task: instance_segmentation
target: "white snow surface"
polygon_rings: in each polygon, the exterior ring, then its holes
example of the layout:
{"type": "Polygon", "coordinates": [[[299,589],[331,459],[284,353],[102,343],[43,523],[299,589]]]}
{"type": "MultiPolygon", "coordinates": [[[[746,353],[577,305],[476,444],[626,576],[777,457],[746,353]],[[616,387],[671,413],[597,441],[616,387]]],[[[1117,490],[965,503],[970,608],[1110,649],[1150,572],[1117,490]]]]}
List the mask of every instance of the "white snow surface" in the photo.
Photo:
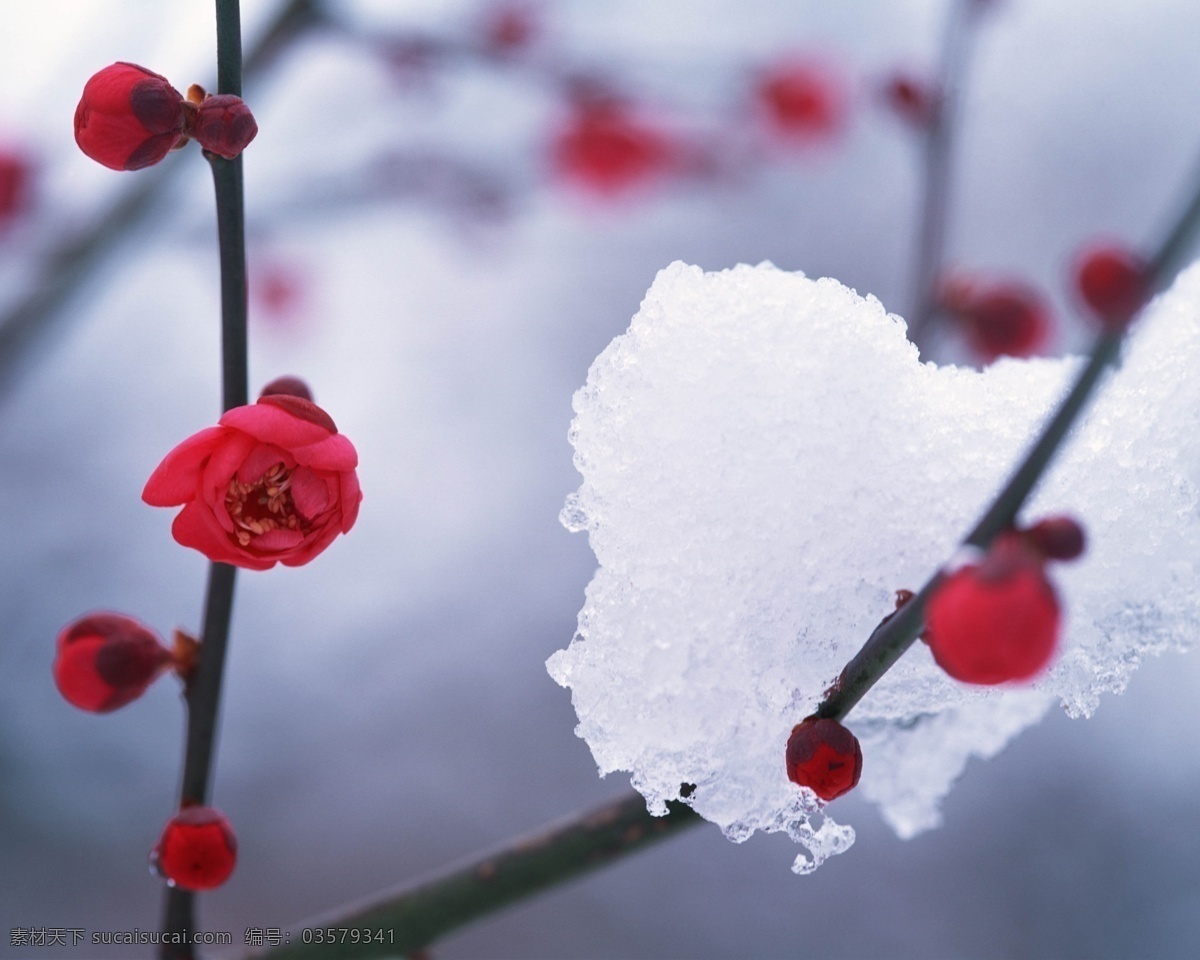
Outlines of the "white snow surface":
{"type": "MultiPolygon", "coordinates": [[[[575,398],[571,439],[583,483],[562,512],[567,528],[586,531],[598,561],[571,645],[547,661],[553,679],[571,689],[579,725],[602,774],[626,770],[656,815],[688,784],[697,785],[687,802],[737,842],[757,831],[784,831],[809,848],[793,869],[806,873],[853,842],[853,831],[820,813],[814,797],[786,779],[783,758],[787,737],[892,606],[896,588],[917,589],[945,562],[1012,469],[1082,363],[1078,358],[999,361],[982,371],[921,362],[901,319],[832,279],[813,280],[763,263],[714,273],[676,262],[659,273],[629,328],[599,355],[575,398]]],[[[1090,543],[1084,559],[1052,569],[1066,612],[1060,653],[1051,670],[1032,686],[983,690],[945,677],[923,644],[914,645],[846,718],[865,751],[861,790],[902,838],[938,825],[940,802],[972,756],[991,757],[1059,700],[1071,716],[1090,715],[1103,692],[1121,692],[1144,654],[1190,646],[1200,620],[1197,544],[1200,540],[1200,269],[1194,267],[1148,309],[1086,415],[1026,507],[1022,521],[1066,511],[1084,521],[1090,543]]]]}

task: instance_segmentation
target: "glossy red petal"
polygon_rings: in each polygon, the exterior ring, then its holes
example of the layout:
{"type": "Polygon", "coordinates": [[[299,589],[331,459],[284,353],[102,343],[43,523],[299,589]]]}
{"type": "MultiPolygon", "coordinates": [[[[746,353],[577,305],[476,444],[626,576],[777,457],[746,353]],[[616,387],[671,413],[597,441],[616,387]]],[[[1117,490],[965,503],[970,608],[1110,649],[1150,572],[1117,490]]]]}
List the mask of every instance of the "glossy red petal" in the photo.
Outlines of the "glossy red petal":
{"type": "Polygon", "coordinates": [[[224,439],[213,451],[203,470],[200,486],[203,498],[210,502],[220,502],[224,500],[230,482],[258,444],[253,438],[233,430],[228,430],[224,439]]]}
{"type": "Polygon", "coordinates": [[[278,560],[264,558],[239,547],[217,520],[210,508],[198,502],[194,502],[185,506],[173,522],[172,535],[179,544],[198,550],[213,562],[221,562],[249,569],[262,570],[270,569],[278,560]]]}
{"type": "Polygon", "coordinates": [[[295,464],[294,458],[287,452],[272,444],[258,442],[248,436],[247,440],[251,446],[244,458],[236,469],[237,479],[243,483],[253,483],[259,481],[270,468],[281,463],[288,469],[295,464]]]}
{"type": "Polygon", "coordinates": [[[235,408],[226,412],[219,421],[222,425],[236,428],[260,441],[291,450],[316,444],[336,434],[325,426],[297,416],[274,403],[276,396],[262,398],[261,402],[235,408]]]}
{"type": "Polygon", "coordinates": [[[341,487],[342,531],[347,533],[352,528],[358,516],[362,495],[356,473],[348,472],[341,475],[340,479],[341,487]]]}
{"type": "Polygon", "coordinates": [[[266,388],[256,403],[277,406],[298,418],[325,427],[330,433],[337,433],[337,427],[328,413],[312,401],[310,396],[305,396],[295,391],[308,391],[307,385],[295,378],[284,377],[267,387],[273,387],[277,382],[282,387],[268,392],[266,388]]]}
{"type": "Polygon", "coordinates": [[[307,446],[295,446],[290,449],[297,463],[310,467],[315,470],[338,472],[353,470],[358,466],[358,456],[355,448],[349,439],[341,434],[333,434],[314,444],[307,446]]]}
{"type": "Polygon", "coordinates": [[[174,506],[184,504],[195,497],[206,461],[226,436],[226,430],[220,426],[205,428],[185,440],[171,450],[151,475],[143,489],[142,500],[151,506],[174,506]]]}

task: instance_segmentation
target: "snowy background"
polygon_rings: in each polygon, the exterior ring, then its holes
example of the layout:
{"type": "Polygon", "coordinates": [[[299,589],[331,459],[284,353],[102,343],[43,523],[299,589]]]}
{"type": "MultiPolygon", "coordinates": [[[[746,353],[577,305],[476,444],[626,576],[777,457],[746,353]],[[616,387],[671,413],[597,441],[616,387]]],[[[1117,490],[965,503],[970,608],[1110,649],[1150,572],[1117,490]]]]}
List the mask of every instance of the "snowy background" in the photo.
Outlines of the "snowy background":
{"type": "MultiPolygon", "coordinates": [[[[837,144],[718,184],[683,184],[611,204],[580,199],[547,178],[542,146],[559,108],[543,85],[470,65],[406,81],[344,39],[306,38],[247,94],[263,131],[245,159],[253,263],[285,263],[304,276],[305,298],[285,319],[257,310],[251,346],[252,389],[281,373],[301,374],[360,451],[365,498],[359,526],[308,568],[240,576],[214,798],[238,829],[242,856],[234,879],[199,907],[204,929],[285,926],[625,791],[621,774],[600,781],[567,696],[542,665],[571,638],[595,557],[556,517],[578,482],[566,437],[572,398],[594,357],[626,326],[658,270],[678,258],[711,269],[762,261],[837,279],[903,313],[913,231],[915,143],[871,102],[866,82],[896,66],[929,63],[945,5],[939,2],[565,1],[545,4],[549,46],[608,69],[631,92],[713,125],[751,68],[789,49],[820,52],[858,82],[850,124],[837,144]],[[386,152],[448,154],[497,174],[509,201],[505,215],[486,219],[431,191],[360,198],[363,167],[386,152]]],[[[179,167],[174,193],[84,287],[0,397],[0,926],[147,929],[157,925],[161,889],[143,860],[174,803],[183,717],[170,681],[110,717],[82,715],[61,702],[48,676],[55,632],[87,609],[121,608],[161,629],[198,626],[206,563],[169,540],[170,512],[144,507],[137,494],[164,452],[218,413],[215,259],[208,171],[193,147],[165,161],[179,167]]],[[[861,797],[841,799],[835,813],[859,833],[854,848],[806,879],[787,872],[793,845],[777,836],[735,845],[703,826],[603,873],[466,930],[435,948],[439,957],[1011,956],[1192,957],[1200,944],[1198,658],[1168,654],[1143,666],[1122,698],[1105,697],[1093,720],[1072,722],[1056,710],[989,763],[974,762],[943,804],[944,827],[901,842],[861,797]]],[[[965,108],[949,246],[956,262],[1027,277],[1067,309],[1065,265],[1080,243],[1100,232],[1151,242],[1184,191],[1198,150],[1200,8],[1188,2],[1002,1],[980,32],[965,108]]],[[[42,162],[36,219],[0,235],[0,304],[20,294],[39,243],[71,230],[129,181],[82,158],[70,138],[70,117],[86,76],[118,58],[146,64],[182,87],[213,72],[211,4],[69,0],[4,6],[0,140],[25,145],[42,162]]],[[[480,3],[379,1],[335,5],[360,24],[418,25],[452,34],[469,30],[480,3]]],[[[274,4],[245,2],[247,39],[274,4]]],[[[1079,330],[1066,326],[1058,346],[1079,346],[1079,330]]]]}

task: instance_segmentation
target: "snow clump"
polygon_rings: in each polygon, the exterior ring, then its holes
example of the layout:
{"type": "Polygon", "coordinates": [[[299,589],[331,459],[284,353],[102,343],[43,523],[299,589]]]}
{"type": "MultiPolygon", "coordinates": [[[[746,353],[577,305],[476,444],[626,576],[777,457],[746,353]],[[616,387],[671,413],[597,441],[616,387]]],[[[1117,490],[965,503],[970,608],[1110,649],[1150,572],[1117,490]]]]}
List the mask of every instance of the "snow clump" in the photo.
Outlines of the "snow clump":
{"type": "MultiPolygon", "coordinates": [[[[921,362],[901,320],[832,279],[814,280],[764,264],[711,273],[677,262],[660,272],[628,329],[597,358],[575,399],[571,439],[583,482],[561,514],[567,528],[586,531],[598,561],[571,645],[548,659],[551,677],[571,690],[579,727],[603,775],[626,770],[656,815],[680,797],[738,842],[758,831],[785,831],[810,850],[793,868],[806,873],[853,842],[853,831],[822,814],[812,794],[788,781],[783,763],[786,738],[894,604],[894,590],[919,588],[948,557],[1000,486],[1078,370],[1080,359],[1001,360],[982,371],[921,362]]],[[[860,789],[902,838],[938,825],[940,802],[971,756],[990,757],[1058,700],[1074,717],[1091,713],[1103,692],[1121,692],[1143,655],[1190,645],[1200,622],[1200,429],[1200,270],[1193,269],[1151,307],[1135,329],[1121,362],[1034,495],[1023,520],[1066,511],[1084,522],[1090,545],[1081,561],[1052,570],[1066,611],[1061,650],[1051,670],[1033,686],[983,690],[950,680],[917,642],[849,715],[846,722],[862,742],[865,759],[860,789]]]]}

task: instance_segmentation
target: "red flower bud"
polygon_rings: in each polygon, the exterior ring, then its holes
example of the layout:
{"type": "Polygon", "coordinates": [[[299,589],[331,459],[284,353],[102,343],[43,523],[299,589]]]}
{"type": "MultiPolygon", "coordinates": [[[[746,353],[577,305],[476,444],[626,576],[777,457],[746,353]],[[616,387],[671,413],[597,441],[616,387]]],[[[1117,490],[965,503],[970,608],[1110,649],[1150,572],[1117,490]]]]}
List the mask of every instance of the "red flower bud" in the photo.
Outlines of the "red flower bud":
{"type": "Polygon", "coordinates": [[[235,867],[237,856],[237,839],[227,819],[219,810],[205,806],[190,806],[183,809],[170,820],[151,853],[151,865],[170,885],[193,891],[211,890],[221,885],[230,877],[235,867]]]}
{"type": "Polygon", "coordinates": [[[56,686],[67,701],[82,710],[100,713],[113,711],[137,699],[171,662],[171,654],[151,630],[130,617],[114,613],[92,613],[70,624],[57,637],[57,654],[52,668],[56,686]]]}
{"type": "Polygon", "coordinates": [[[938,664],[951,676],[964,682],[988,685],[1031,679],[1046,669],[1056,649],[1060,619],[1059,603],[1055,590],[1045,575],[1043,559],[1019,534],[1005,533],[996,539],[981,562],[963,566],[947,576],[927,602],[925,638],[938,664]]]}
{"type": "Polygon", "coordinates": [[[786,765],[789,779],[800,786],[812,789],[821,800],[830,801],[848,792],[856,786],[860,778],[863,760],[861,748],[856,737],[838,721],[810,716],[793,728],[786,747],[786,765]]]}
{"type": "Polygon", "coordinates": [[[1085,548],[1085,534],[1081,525],[1070,516],[1058,516],[1043,519],[1023,533],[1028,541],[1044,558],[1061,561],[1071,561],[1081,556],[1085,548]]]}
{"type": "Polygon", "coordinates": [[[236,158],[254,138],[258,131],[256,122],[245,102],[235,95],[221,94],[204,98],[196,107],[194,114],[189,117],[187,131],[205,149],[226,159],[236,158]]]}
{"type": "Polygon", "coordinates": [[[160,162],[175,145],[184,139],[183,99],[165,78],[133,63],[116,63],[96,73],[86,84],[74,118],[75,140],[86,155],[107,167],[117,170],[136,170],[160,162]]]}
{"type": "Polygon", "coordinates": [[[881,87],[881,96],[884,104],[900,119],[916,129],[927,129],[932,123],[939,106],[940,94],[935,84],[906,72],[899,71],[890,76],[881,87]]]}
{"type": "Polygon", "coordinates": [[[1146,263],[1130,250],[1116,244],[1095,246],[1082,253],[1077,261],[1075,278],[1078,292],[1085,304],[1103,324],[1111,329],[1120,329],[1130,321],[1145,302],[1150,292],[1146,282],[1146,263]]]}
{"type": "Polygon", "coordinates": [[[556,137],[552,150],[552,163],[559,175],[585,189],[602,194],[614,194],[646,183],[668,171],[675,161],[675,147],[663,133],[632,117],[626,109],[612,102],[597,101],[578,104],[575,113],[556,137]]]}
{"type": "Polygon", "coordinates": [[[338,534],[348,532],[356,520],[362,495],[356,473],[357,452],[324,410],[300,396],[269,393],[255,403],[227,411],[216,426],[202,430],[175,447],[152,473],[142,494],[144,502],[156,506],[184,506],[173,522],[172,533],[178,543],[198,550],[211,560],[257,570],[271,569],[278,561],[288,566],[301,566],[326,549],[338,534]]]}
{"type": "Polygon", "coordinates": [[[260,394],[260,399],[272,395],[290,395],[311,402],[312,398],[311,390],[305,382],[299,378],[293,376],[285,375],[273,380],[264,386],[260,394]]]}
{"type": "Polygon", "coordinates": [[[845,112],[845,98],[838,82],[829,70],[813,62],[802,60],[786,60],[768,69],[758,79],[756,97],[772,129],[783,138],[794,143],[813,142],[825,139],[837,133],[843,125],[845,112]]]}

